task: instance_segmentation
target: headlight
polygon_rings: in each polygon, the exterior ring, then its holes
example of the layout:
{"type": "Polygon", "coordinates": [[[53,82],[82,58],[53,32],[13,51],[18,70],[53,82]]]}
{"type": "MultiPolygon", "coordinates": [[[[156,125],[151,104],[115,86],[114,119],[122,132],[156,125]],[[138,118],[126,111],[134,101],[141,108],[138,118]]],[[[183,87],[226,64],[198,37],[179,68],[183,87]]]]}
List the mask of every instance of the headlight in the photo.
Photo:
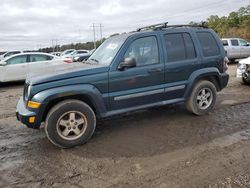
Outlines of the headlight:
{"type": "Polygon", "coordinates": [[[74,61],[78,61],[79,57],[75,57],[74,60],[74,61]]]}
{"type": "Polygon", "coordinates": [[[31,90],[31,86],[29,84],[27,91],[27,97],[29,97],[31,90]]]}
{"type": "Polygon", "coordinates": [[[247,68],[246,64],[239,64],[238,67],[240,70],[245,70],[247,68]]]}
{"type": "Polygon", "coordinates": [[[31,91],[31,86],[27,84],[26,86],[25,84],[24,91],[24,100],[27,101],[31,91]]]}

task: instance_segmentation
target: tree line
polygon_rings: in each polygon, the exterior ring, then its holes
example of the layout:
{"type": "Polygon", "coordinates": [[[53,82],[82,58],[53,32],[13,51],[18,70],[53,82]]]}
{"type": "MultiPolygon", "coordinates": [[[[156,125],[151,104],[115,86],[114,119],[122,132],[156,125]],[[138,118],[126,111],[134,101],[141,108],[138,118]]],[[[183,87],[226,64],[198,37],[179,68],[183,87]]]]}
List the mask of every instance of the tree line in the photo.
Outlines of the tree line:
{"type": "Polygon", "coordinates": [[[231,12],[228,16],[224,16],[220,17],[217,15],[211,15],[211,16],[207,18],[206,22],[208,27],[214,29],[218,34],[221,38],[230,37],[236,37],[245,39],[249,41],[250,41],[250,5],[246,6],[248,7],[242,7],[236,12],[231,12]]]}

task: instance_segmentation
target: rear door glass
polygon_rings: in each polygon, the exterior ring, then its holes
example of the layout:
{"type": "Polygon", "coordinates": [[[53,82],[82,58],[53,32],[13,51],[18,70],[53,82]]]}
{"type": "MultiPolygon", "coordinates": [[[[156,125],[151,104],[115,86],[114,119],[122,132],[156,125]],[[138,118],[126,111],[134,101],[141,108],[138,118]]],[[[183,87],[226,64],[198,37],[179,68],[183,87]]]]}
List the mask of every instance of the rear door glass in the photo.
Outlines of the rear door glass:
{"type": "Polygon", "coordinates": [[[196,57],[196,53],[193,42],[190,35],[187,33],[176,33],[172,34],[166,34],[165,36],[166,48],[168,60],[168,62],[183,61],[181,60],[193,59],[196,57]]]}
{"type": "Polygon", "coordinates": [[[33,54],[35,55],[30,55],[30,62],[38,62],[51,60],[51,59],[54,57],[45,55],[37,54],[33,54]]]}
{"type": "Polygon", "coordinates": [[[232,46],[239,46],[239,44],[238,40],[234,39],[232,39],[231,42],[232,46]]]}

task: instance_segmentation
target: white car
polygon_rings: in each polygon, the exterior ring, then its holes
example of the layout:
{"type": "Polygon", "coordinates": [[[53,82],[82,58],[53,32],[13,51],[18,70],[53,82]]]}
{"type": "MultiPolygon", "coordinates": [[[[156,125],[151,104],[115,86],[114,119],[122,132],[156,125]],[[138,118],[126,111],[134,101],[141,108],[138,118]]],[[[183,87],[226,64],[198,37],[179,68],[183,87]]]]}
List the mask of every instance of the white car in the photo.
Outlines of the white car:
{"type": "Polygon", "coordinates": [[[1,55],[0,56],[0,60],[4,59],[10,56],[17,54],[22,53],[22,51],[9,51],[1,55]]]}
{"type": "Polygon", "coordinates": [[[250,57],[248,57],[248,58],[240,60],[238,64],[236,75],[238,78],[242,78],[242,80],[245,84],[250,85],[250,57]]]}
{"type": "Polygon", "coordinates": [[[32,52],[30,53],[24,53],[11,56],[0,61],[0,82],[19,81],[25,80],[27,75],[30,73],[38,73],[42,71],[46,72],[47,71],[67,63],[71,63],[66,59],[65,59],[45,53],[40,53],[32,52]]]}

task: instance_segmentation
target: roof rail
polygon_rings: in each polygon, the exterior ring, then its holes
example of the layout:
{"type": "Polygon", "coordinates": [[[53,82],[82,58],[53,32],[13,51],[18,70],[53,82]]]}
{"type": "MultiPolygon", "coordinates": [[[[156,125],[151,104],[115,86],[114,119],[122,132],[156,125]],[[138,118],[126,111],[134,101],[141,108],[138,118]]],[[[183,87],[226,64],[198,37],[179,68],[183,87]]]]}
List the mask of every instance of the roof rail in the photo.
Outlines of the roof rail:
{"type": "Polygon", "coordinates": [[[140,28],[137,29],[137,32],[145,30],[150,30],[148,29],[156,30],[160,30],[166,28],[170,28],[185,27],[189,27],[204,28],[208,28],[205,22],[201,22],[200,24],[196,23],[198,24],[194,23],[195,24],[178,25],[168,25],[168,22],[163,22],[165,23],[156,24],[147,26],[140,28]]]}
{"type": "Polygon", "coordinates": [[[161,23],[147,26],[140,28],[137,29],[138,32],[144,30],[155,29],[153,30],[164,28],[166,28],[168,25],[167,26],[168,22],[163,22],[165,23],[161,23]]]}

